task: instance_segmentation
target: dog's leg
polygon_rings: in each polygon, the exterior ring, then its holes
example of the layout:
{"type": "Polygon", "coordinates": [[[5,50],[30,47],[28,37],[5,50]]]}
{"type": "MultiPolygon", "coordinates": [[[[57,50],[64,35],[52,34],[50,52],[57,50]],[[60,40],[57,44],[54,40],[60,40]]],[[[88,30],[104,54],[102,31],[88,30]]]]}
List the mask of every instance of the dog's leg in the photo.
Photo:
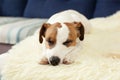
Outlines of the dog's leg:
{"type": "Polygon", "coordinates": [[[67,54],[63,60],[63,64],[70,64],[75,62],[76,58],[78,58],[81,47],[78,43],[78,45],[75,49],[74,47],[74,51],[73,49],[69,54],[67,54]]]}
{"type": "Polygon", "coordinates": [[[66,55],[64,59],[63,60],[63,64],[72,64],[74,61],[74,57],[76,57],[72,54],[74,53],[69,53],[71,54],[66,55]]]}
{"type": "Polygon", "coordinates": [[[46,57],[44,57],[40,60],[39,64],[43,64],[44,65],[49,64],[49,63],[46,57]]]}
{"type": "Polygon", "coordinates": [[[40,64],[44,65],[49,64],[48,60],[43,54],[40,59],[39,64],[40,64]]]}

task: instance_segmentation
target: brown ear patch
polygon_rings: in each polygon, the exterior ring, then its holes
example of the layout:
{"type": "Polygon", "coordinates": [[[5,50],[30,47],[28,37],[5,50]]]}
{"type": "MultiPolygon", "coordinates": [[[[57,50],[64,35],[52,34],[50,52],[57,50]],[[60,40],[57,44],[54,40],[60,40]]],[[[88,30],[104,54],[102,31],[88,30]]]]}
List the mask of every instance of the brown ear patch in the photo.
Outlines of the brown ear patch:
{"type": "Polygon", "coordinates": [[[42,43],[43,41],[42,35],[44,37],[45,37],[45,33],[47,29],[48,28],[49,28],[51,24],[47,23],[44,23],[42,26],[41,30],[40,28],[39,38],[39,42],[42,43]]]}
{"type": "Polygon", "coordinates": [[[74,25],[71,23],[65,23],[63,24],[67,25],[68,28],[70,32],[69,33],[68,38],[63,44],[67,46],[67,47],[71,46],[75,46],[76,45],[76,41],[77,35],[76,28],[72,26],[74,25]]]}
{"type": "Polygon", "coordinates": [[[79,22],[74,22],[70,23],[65,23],[71,31],[70,27],[74,27],[77,33],[77,38],[78,36],[81,41],[84,40],[84,29],[83,25],[79,22]]]}
{"type": "Polygon", "coordinates": [[[51,49],[56,45],[56,41],[57,33],[57,28],[60,28],[61,26],[61,24],[59,23],[55,23],[51,25],[47,30],[45,34],[45,38],[46,42],[45,41],[46,48],[51,49]]]}
{"type": "Polygon", "coordinates": [[[62,27],[60,23],[58,22],[55,23],[51,26],[54,26],[60,28],[62,27]]]}
{"type": "Polygon", "coordinates": [[[43,38],[41,37],[45,37],[47,35],[54,37],[53,36],[55,37],[57,30],[57,28],[61,28],[61,24],[57,22],[53,24],[47,23],[45,23],[43,24],[41,30],[40,28],[39,38],[39,42],[42,43],[43,42],[43,38]],[[46,34],[46,32],[47,32],[47,33],[46,34]],[[49,35],[50,34],[52,35],[49,35]],[[54,36],[54,34],[55,34],[55,35],[54,36]]]}
{"type": "Polygon", "coordinates": [[[73,23],[77,30],[77,34],[79,38],[81,41],[84,40],[84,29],[83,25],[79,22],[73,22],[73,23]]]}

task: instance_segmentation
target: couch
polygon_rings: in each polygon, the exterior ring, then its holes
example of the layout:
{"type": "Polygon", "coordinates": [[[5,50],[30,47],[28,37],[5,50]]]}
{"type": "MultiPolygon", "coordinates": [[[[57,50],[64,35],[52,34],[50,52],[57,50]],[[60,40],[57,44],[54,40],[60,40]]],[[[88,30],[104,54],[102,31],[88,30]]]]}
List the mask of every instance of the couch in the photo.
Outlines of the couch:
{"type": "Polygon", "coordinates": [[[0,37],[1,41],[0,42],[0,53],[6,52],[7,50],[11,48],[12,45],[16,44],[20,41],[33,34],[37,28],[41,26],[43,22],[46,22],[49,17],[55,13],[58,12],[69,9],[73,9],[78,11],[83,14],[89,19],[96,17],[105,17],[110,15],[114,13],[119,10],[120,10],[120,0],[0,0],[0,34],[1,35],[0,37]],[[21,31],[22,36],[24,36],[24,37],[20,38],[18,36],[15,36],[19,38],[17,42],[14,40],[14,36],[19,33],[22,26],[22,29],[27,26],[27,30],[26,28],[23,30],[25,31],[21,31]],[[10,35],[12,39],[12,42],[8,40],[6,40],[5,35],[2,35],[4,33],[10,35]],[[11,31],[12,29],[12,33],[8,32],[5,30],[8,28],[10,28],[11,31]],[[26,32],[30,34],[26,36],[25,36],[24,35],[26,32]],[[5,27],[4,30],[2,29],[1,28],[4,27],[5,27]],[[11,25],[13,27],[11,28],[10,27],[11,25]],[[20,28],[17,28],[18,25],[20,28]],[[6,33],[4,32],[6,31],[8,33],[6,33]],[[23,21],[24,19],[26,22],[23,21]],[[22,20],[22,22],[18,22],[21,21],[22,20]],[[29,26],[30,29],[28,29],[29,26]],[[4,40],[4,41],[2,40],[3,38],[4,40]],[[23,26],[24,24],[25,26],[23,26]],[[27,20],[29,21],[26,21],[27,20]],[[31,25],[28,25],[29,24],[31,25]]]}
{"type": "Polygon", "coordinates": [[[85,34],[85,38],[83,42],[82,43],[82,49],[80,45],[76,46],[79,48],[80,47],[76,53],[72,53],[78,56],[75,58],[75,62],[72,64],[67,65],[61,64],[55,67],[50,65],[41,65],[39,64],[40,58],[41,55],[42,57],[42,47],[39,43],[38,37],[39,39],[39,35],[40,34],[36,33],[32,36],[28,37],[27,38],[16,45],[12,47],[12,49],[4,55],[5,54],[1,55],[0,54],[0,58],[2,56],[0,59],[0,63],[4,62],[4,64],[6,65],[5,66],[2,70],[2,76],[1,80],[120,80],[120,36],[119,38],[120,32],[120,11],[118,11],[118,12],[112,15],[107,17],[97,18],[91,19],[89,20],[92,25],[92,29],[90,33],[91,34],[85,34]],[[7,57],[7,61],[5,62],[4,61],[5,57],[4,59],[5,55],[7,57]],[[7,56],[6,54],[8,54],[8,58],[7,56]]]}

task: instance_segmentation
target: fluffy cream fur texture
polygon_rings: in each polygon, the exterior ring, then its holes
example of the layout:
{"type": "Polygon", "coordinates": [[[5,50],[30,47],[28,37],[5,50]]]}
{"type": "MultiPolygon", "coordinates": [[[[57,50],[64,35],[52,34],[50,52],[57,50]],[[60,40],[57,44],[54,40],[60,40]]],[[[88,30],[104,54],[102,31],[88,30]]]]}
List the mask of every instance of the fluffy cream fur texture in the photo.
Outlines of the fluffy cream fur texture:
{"type": "Polygon", "coordinates": [[[91,34],[87,34],[85,35],[85,39],[83,43],[83,49],[77,53],[79,53],[79,58],[77,58],[75,63],[68,65],[60,64],[59,66],[43,65],[38,64],[39,60],[39,56],[41,55],[41,46],[38,41],[38,34],[35,34],[35,35],[28,38],[16,45],[9,51],[9,57],[6,63],[5,62],[5,66],[2,71],[2,75],[3,75],[2,79],[5,80],[120,80],[120,12],[117,12],[117,13],[113,15],[106,18],[97,18],[90,20],[93,26],[91,34]]]}

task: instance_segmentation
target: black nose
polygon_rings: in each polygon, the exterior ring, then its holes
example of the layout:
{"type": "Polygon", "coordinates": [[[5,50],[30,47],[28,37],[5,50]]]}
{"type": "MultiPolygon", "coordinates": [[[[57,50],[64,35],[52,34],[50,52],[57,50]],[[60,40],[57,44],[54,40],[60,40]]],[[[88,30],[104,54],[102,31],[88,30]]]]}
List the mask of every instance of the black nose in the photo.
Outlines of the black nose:
{"type": "Polygon", "coordinates": [[[55,66],[59,64],[60,60],[60,58],[56,56],[52,56],[51,58],[50,56],[50,60],[49,58],[51,65],[55,66]]]}

